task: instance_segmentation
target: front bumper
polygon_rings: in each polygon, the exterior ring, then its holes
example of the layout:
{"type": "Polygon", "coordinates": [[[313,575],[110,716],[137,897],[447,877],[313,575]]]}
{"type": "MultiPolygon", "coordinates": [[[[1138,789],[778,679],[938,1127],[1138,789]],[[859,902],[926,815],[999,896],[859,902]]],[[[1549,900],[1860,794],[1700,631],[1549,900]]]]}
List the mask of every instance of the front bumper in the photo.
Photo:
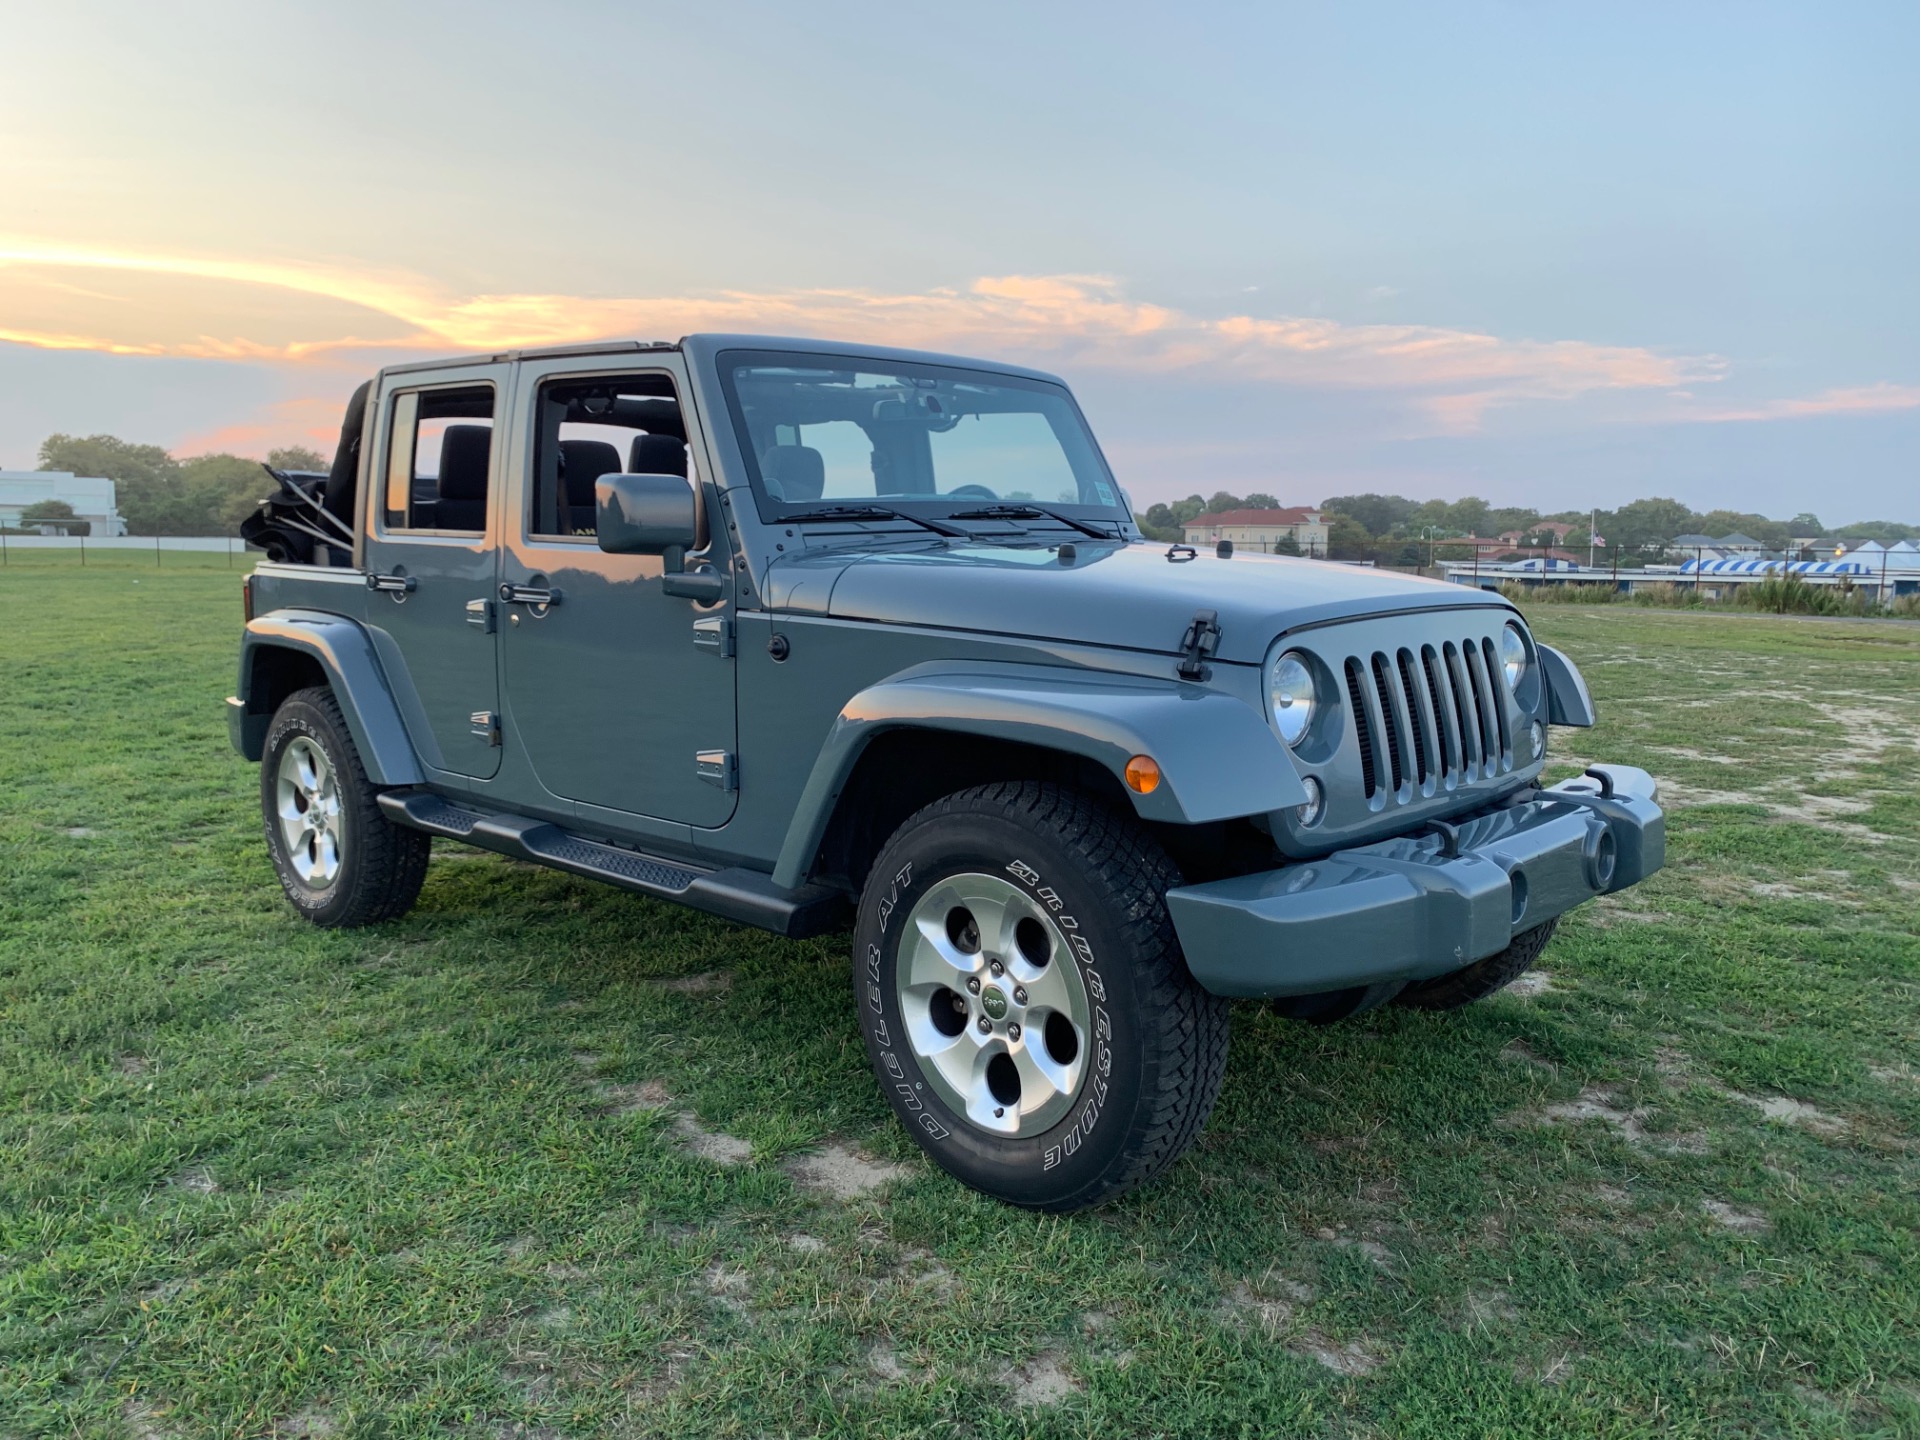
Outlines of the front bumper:
{"type": "Polygon", "coordinates": [[[1513,938],[1591,898],[1635,884],[1664,863],[1664,821],[1652,776],[1636,767],[1602,765],[1548,790],[1527,790],[1503,808],[1452,824],[1430,825],[1423,833],[1353,848],[1282,869],[1170,890],[1166,899],[1190,969],[1204,989],[1223,996],[1266,997],[1300,995],[1396,980],[1414,981],[1450,972],[1506,948],[1513,938]]]}

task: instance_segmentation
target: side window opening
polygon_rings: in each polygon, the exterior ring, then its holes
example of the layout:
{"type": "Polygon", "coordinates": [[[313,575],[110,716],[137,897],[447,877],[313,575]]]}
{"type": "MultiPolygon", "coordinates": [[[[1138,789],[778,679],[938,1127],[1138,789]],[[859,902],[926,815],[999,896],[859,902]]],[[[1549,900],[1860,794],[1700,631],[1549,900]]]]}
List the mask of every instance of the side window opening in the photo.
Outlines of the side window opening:
{"type": "Polygon", "coordinates": [[[626,376],[600,376],[550,381],[541,387],[537,402],[539,422],[526,522],[529,535],[591,541],[595,534],[595,485],[601,476],[613,473],[678,474],[695,482],[684,420],[671,377],[656,371],[626,376]]]}
{"type": "Polygon", "coordinates": [[[383,513],[384,527],[390,531],[442,531],[477,534],[485,532],[494,432],[494,388],[490,385],[403,392],[393,402],[383,513]]]}

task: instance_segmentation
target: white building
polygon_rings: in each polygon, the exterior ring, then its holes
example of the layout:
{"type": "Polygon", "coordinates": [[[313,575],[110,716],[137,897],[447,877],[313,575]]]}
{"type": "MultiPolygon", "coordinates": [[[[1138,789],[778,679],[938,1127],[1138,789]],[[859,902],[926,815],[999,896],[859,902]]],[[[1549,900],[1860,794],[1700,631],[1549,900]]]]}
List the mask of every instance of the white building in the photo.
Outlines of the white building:
{"type": "Polygon", "coordinates": [[[1243,547],[1269,553],[1286,541],[1291,541],[1301,555],[1316,557],[1326,556],[1330,528],[1318,507],[1291,507],[1278,509],[1245,509],[1201,514],[1182,526],[1186,543],[1194,545],[1214,545],[1224,539],[1243,547]]]}
{"type": "Polygon", "coordinates": [[[62,500],[74,510],[76,519],[88,523],[92,537],[125,536],[127,527],[117,511],[115,484],[108,478],[76,476],[69,472],[0,470],[0,524],[19,529],[23,510],[47,500],[62,500]]]}

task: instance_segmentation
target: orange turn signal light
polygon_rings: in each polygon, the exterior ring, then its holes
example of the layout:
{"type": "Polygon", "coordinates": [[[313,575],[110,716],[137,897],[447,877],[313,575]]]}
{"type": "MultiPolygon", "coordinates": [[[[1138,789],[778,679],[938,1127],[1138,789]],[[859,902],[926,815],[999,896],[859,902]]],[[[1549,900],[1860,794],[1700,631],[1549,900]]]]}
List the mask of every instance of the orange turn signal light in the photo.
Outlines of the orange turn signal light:
{"type": "Polygon", "coordinates": [[[1161,777],[1160,767],[1150,756],[1136,755],[1128,761],[1124,771],[1126,783],[1131,790],[1142,795],[1150,794],[1158,787],[1161,777]]]}

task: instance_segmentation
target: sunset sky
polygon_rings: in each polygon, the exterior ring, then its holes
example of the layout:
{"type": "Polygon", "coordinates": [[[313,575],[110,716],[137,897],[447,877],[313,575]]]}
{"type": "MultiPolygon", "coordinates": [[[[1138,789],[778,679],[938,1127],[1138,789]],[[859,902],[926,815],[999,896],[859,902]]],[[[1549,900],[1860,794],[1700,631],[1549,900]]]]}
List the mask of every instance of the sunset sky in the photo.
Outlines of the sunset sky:
{"type": "Polygon", "coordinates": [[[1079,393],[1123,480],[1142,503],[1221,488],[1271,491],[1290,504],[1365,489],[1559,509],[1670,494],[1695,506],[1920,521],[1920,7],[1824,4],[1251,6],[787,4],[60,4],[0,0],[0,466],[27,467],[47,432],[109,432],[187,452],[329,442],[347,392],[381,363],[472,348],[723,329],[863,339],[1008,358],[1062,372],[1079,393]]]}

